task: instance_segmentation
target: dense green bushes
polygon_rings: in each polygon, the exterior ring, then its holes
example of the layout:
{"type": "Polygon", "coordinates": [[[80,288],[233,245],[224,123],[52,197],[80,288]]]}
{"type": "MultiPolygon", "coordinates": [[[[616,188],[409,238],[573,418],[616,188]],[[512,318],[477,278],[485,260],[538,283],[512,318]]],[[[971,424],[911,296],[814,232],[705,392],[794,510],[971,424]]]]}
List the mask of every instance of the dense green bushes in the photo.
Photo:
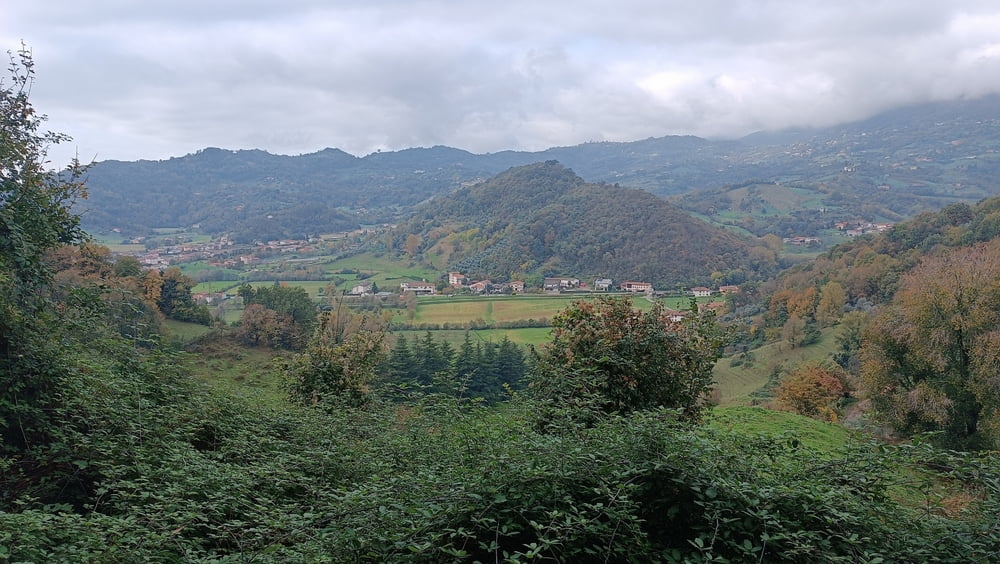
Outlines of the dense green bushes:
{"type": "Polygon", "coordinates": [[[124,377],[111,385],[104,408],[86,415],[105,429],[78,443],[69,465],[89,475],[85,502],[70,505],[20,498],[0,519],[0,544],[12,560],[123,562],[128,561],[364,561],[524,561],[538,557],[560,562],[599,561],[765,561],[769,562],[988,561],[997,557],[1000,543],[995,526],[1000,470],[991,458],[970,458],[923,447],[888,447],[861,440],[836,453],[805,448],[792,434],[759,436],[680,423],[672,410],[637,411],[627,416],[607,416],[589,427],[567,425],[558,433],[537,433],[532,421],[539,406],[526,398],[496,408],[469,408],[452,398],[434,396],[406,406],[370,405],[367,409],[326,412],[304,408],[271,409],[239,404],[178,380],[145,381],[137,395],[124,377]],[[958,508],[934,500],[950,493],[965,504],[958,508]],[[168,392],[152,395],[152,387],[164,385],[168,392]],[[973,495],[963,499],[956,493],[965,488],[973,495]]]}

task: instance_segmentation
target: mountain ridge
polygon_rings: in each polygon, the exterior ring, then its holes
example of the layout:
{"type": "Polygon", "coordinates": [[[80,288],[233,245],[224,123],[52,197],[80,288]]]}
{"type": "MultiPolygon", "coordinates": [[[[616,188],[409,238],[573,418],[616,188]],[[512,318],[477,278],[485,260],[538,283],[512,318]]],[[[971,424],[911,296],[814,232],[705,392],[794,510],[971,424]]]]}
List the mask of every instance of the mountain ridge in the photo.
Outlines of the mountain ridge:
{"type": "Polygon", "coordinates": [[[289,235],[354,227],[364,223],[396,220],[410,206],[489,178],[511,167],[556,159],[589,182],[607,182],[642,189],[724,225],[727,219],[690,196],[714,189],[716,201],[728,188],[753,182],[793,184],[816,195],[819,207],[832,209],[843,215],[892,220],[960,201],[971,202],[1000,193],[994,179],[1000,171],[1000,119],[1000,95],[980,99],[923,105],[884,113],[860,122],[819,129],[758,133],[733,141],[709,140],[691,136],[667,136],[628,142],[595,142],[534,152],[505,151],[481,154],[444,146],[371,153],[360,158],[333,148],[298,156],[275,155],[259,150],[230,150],[211,148],[162,161],[104,161],[95,164],[89,172],[90,199],[79,207],[88,228],[136,233],[155,227],[199,224],[207,232],[236,231],[241,237],[254,238],[255,231],[289,235]],[[324,206],[335,211],[329,225],[295,219],[295,214],[279,213],[297,206],[324,206]],[[288,216],[288,221],[275,222],[276,216],[288,216]]]}

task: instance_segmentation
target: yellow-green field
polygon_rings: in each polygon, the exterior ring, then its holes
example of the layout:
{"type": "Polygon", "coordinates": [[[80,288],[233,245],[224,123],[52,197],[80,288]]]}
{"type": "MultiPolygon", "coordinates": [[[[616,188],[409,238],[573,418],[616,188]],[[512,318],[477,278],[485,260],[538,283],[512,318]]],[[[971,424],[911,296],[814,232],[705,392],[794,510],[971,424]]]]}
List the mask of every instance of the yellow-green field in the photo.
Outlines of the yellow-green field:
{"type": "Polygon", "coordinates": [[[458,297],[435,296],[419,299],[413,323],[464,323],[481,319],[487,322],[507,322],[532,319],[550,318],[568,307],[573,301],[585,298],[577,297],[572,298],[557,296],[530,296],[463,298],[458,297]]]}
{"type": "Polygon", "coordinates": [[[441,275],[441,271],[402,262],[398,259],[380,254],[370,253],[356,255],[336,260],[325,265],[326,271],[332,276],[337,276],[347,279],[347,283],[341,285],[340,290],[349,290],[354,283],[350,275],[336,274],[343,270],[355,270],[372,275],[365,282],[375,282],[379,287],[389,291],[397,291],[400,282],[426,280],[430,282],[436,282],[441,275]]]}
{"type": "MultiPolygon", "coordinates": [[[[468,331],[470,338],[473,342],[489,342],[498,343],[502,341],[505,336],[512,342],[519,345],[526,345],[539,346],[549,341],[551,328],[543,327],[539,328],[499,329],[472,330],[468,331]]],[[[466,330],[437,330],[432,332],[433,338],[437,341],[445,341],[456,347],[464,341],[466,330]]],[[[425,335],[427,331],[419,330],[394,331],[390,339],[405,338],[410,341],[415,337],[419,338],[425,335]]]]}
{"type": "MultiPolygon", "coordinates": [[[[446,322],[457,323],[465,323],[481,319],[489,323],[519,321],[533,319],[550,319],[568,307],[575,301],[596,299],[599,294],[557,295],[533,295],[527,294],[515,296],[459,297],[436,296],[420,298],[412,322],[417,323],[442,324],[446,322]]],[[[641,310],[647,310],[652,307],[652,303],[644,297],[634,297],[632,306],[641,310]]],[[[667,300],[666,307],[677,307],[673,300],[667,300]]],[[[687,302],[686,298],[677,299],[686,306],[687,302]]]]}

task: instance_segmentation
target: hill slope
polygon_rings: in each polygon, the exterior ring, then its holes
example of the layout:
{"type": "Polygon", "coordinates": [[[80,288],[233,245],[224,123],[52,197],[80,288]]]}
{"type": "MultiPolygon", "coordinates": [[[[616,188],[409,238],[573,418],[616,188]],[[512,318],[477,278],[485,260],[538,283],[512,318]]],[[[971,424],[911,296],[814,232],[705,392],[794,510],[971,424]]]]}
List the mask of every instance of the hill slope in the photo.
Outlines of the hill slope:
{"type": "Polygon", "coordinates": [[[406,246],[405,240],[418,241],[425,259],[483,277],[502,280],[529,275],[546,276],[563,275],[609,277],[616,280],[645,280],[662,289],[710,281],[715,270],[735,282],[775,265],[767,253],[754,252],[746,241],[695,218],[648,192],[606,184],[590,184],[554,160],[512,169],[488,180],[417,207],[414,217],[398,226],[395,235],[397,249],[406,246]]]}
{"type": "Polygon", "coordinates": [[[787,184],[802,192],[801,203],[768,218],[753,231],[759,235],[769,229],[769,224],[804,210],[826,209],[831,219],[898,220],[957,201],[974,202],[1000,193],[994,180],[1000,172],[1000,95],[974,100],[929,104],[892,111],[857,123],[821,129],[756,134],[737,141],[712,141],[688,136],[669,136],[624,143],[598,142],[531,153],[508,151],[479,155],[447,147],[420,148],[355,157],[334,148],[296,157],[272,155],[262,151],[230,151],[215,148],[164,161],[100,162],[91,169],[88,181],[91,197],[79,207],[89,229],[140,232],[151,227],[199,225],[206,231],[258,232],[333,231],[393,217],[397,211],[499,173],[511,167],[556,159],[590,182],[618,183],[663,196],[686,195],[675,203],[721,223],[731,223],[742,205],[752,216],[757,200],[729,191],[750,185],[787,184]]]}

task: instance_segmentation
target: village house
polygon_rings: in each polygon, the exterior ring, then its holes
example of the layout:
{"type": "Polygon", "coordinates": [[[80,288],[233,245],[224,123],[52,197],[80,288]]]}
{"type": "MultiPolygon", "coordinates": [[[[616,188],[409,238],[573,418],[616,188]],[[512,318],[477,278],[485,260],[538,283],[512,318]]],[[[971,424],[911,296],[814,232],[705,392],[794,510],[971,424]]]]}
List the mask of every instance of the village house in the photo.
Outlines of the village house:
{"type": "Polygon", "coordinates": [[[577,288],[581,284],[579,279],[564,277],[550,277],[543,280],[543,290],[551,292],[556,292],[564,290],[577,288]]]}
{"type": "Polygon", "coordinates": [[[734,294],[740,293],[740,288],[735,285],[727,285],[719,287],[719,293],[723,295],[734,294]]]}
{"type": "Polygon", "coordinates": [[[419,295],[433,295],[436,291],[434,284],[427,282],[415,282],[411,281],[409,282],[404,282],[400,283],[400,287],[401,293],[409,291],[419,295]]]}
{"type": "Polygon", "coordinates": [[[594,290],[600,292],[605,292],[610,290],[613,284],[612,279],[608,278],[601,278],[595,280],[594,285],[594,290]]]}
{"type": "Polygon", "coordinates": [[[143,265],[148,268],[157,268],[170,265],[170,261],[161,257],[159,254],[154,252],[155,253],[148,253],[141,256],[140,260],[143,265]]]}
{"type": "Polygon", "coordinates": [[[708,297],[712,295],[712,289],[705,287],[691,287],[691,293],[696,297],[708,297]]]}
{"type": "Polygon", "coordinates": [[[451,286],[463,286],[467,283],[467,279],[465,275],[460,272],[448,272],[448,284],[451,286]]]}
{"type": "Polygon", "coordinates": [[[783,238],[783,243],[788,244],[802,246],[817,245],[821,244],[821,240],[817,237],[797,236],[791,237],[783,238]]]}
{"type": "Polygon", "coordinates": [[[474,293],[485,293],[489,290],[491,286],[491,282],[488,280],[484,280],[473,283],[468,286],[469,290],[474,293]]]}
{"type": "Polygon", "coordinates": [[[671,322],[678,323],[682,321],[689,313],[685,311],[679,310],[669,309],[665,309],[664,313],[671,322]]]}
{"type": "Polygon", "coordinates": [[[372,294],[372,288],[371,284],[358,284],[353,287],[348,293],[348,295],[357,296],[363,296],[372,294]]]}
{"type": "Polygon", "coordinates": [[[625,281],[620,284],[620,290],[625,292],[640,293],[653,293],[653,285],[647,282],[625,281]]]}
{"type": "Polygon", "coordinates": [[[716,301],[707,303],[699,304],[698,309],[699,312],[713,312],[718,315],[725,313],[727,307],[724,302],[716,301]]]}

